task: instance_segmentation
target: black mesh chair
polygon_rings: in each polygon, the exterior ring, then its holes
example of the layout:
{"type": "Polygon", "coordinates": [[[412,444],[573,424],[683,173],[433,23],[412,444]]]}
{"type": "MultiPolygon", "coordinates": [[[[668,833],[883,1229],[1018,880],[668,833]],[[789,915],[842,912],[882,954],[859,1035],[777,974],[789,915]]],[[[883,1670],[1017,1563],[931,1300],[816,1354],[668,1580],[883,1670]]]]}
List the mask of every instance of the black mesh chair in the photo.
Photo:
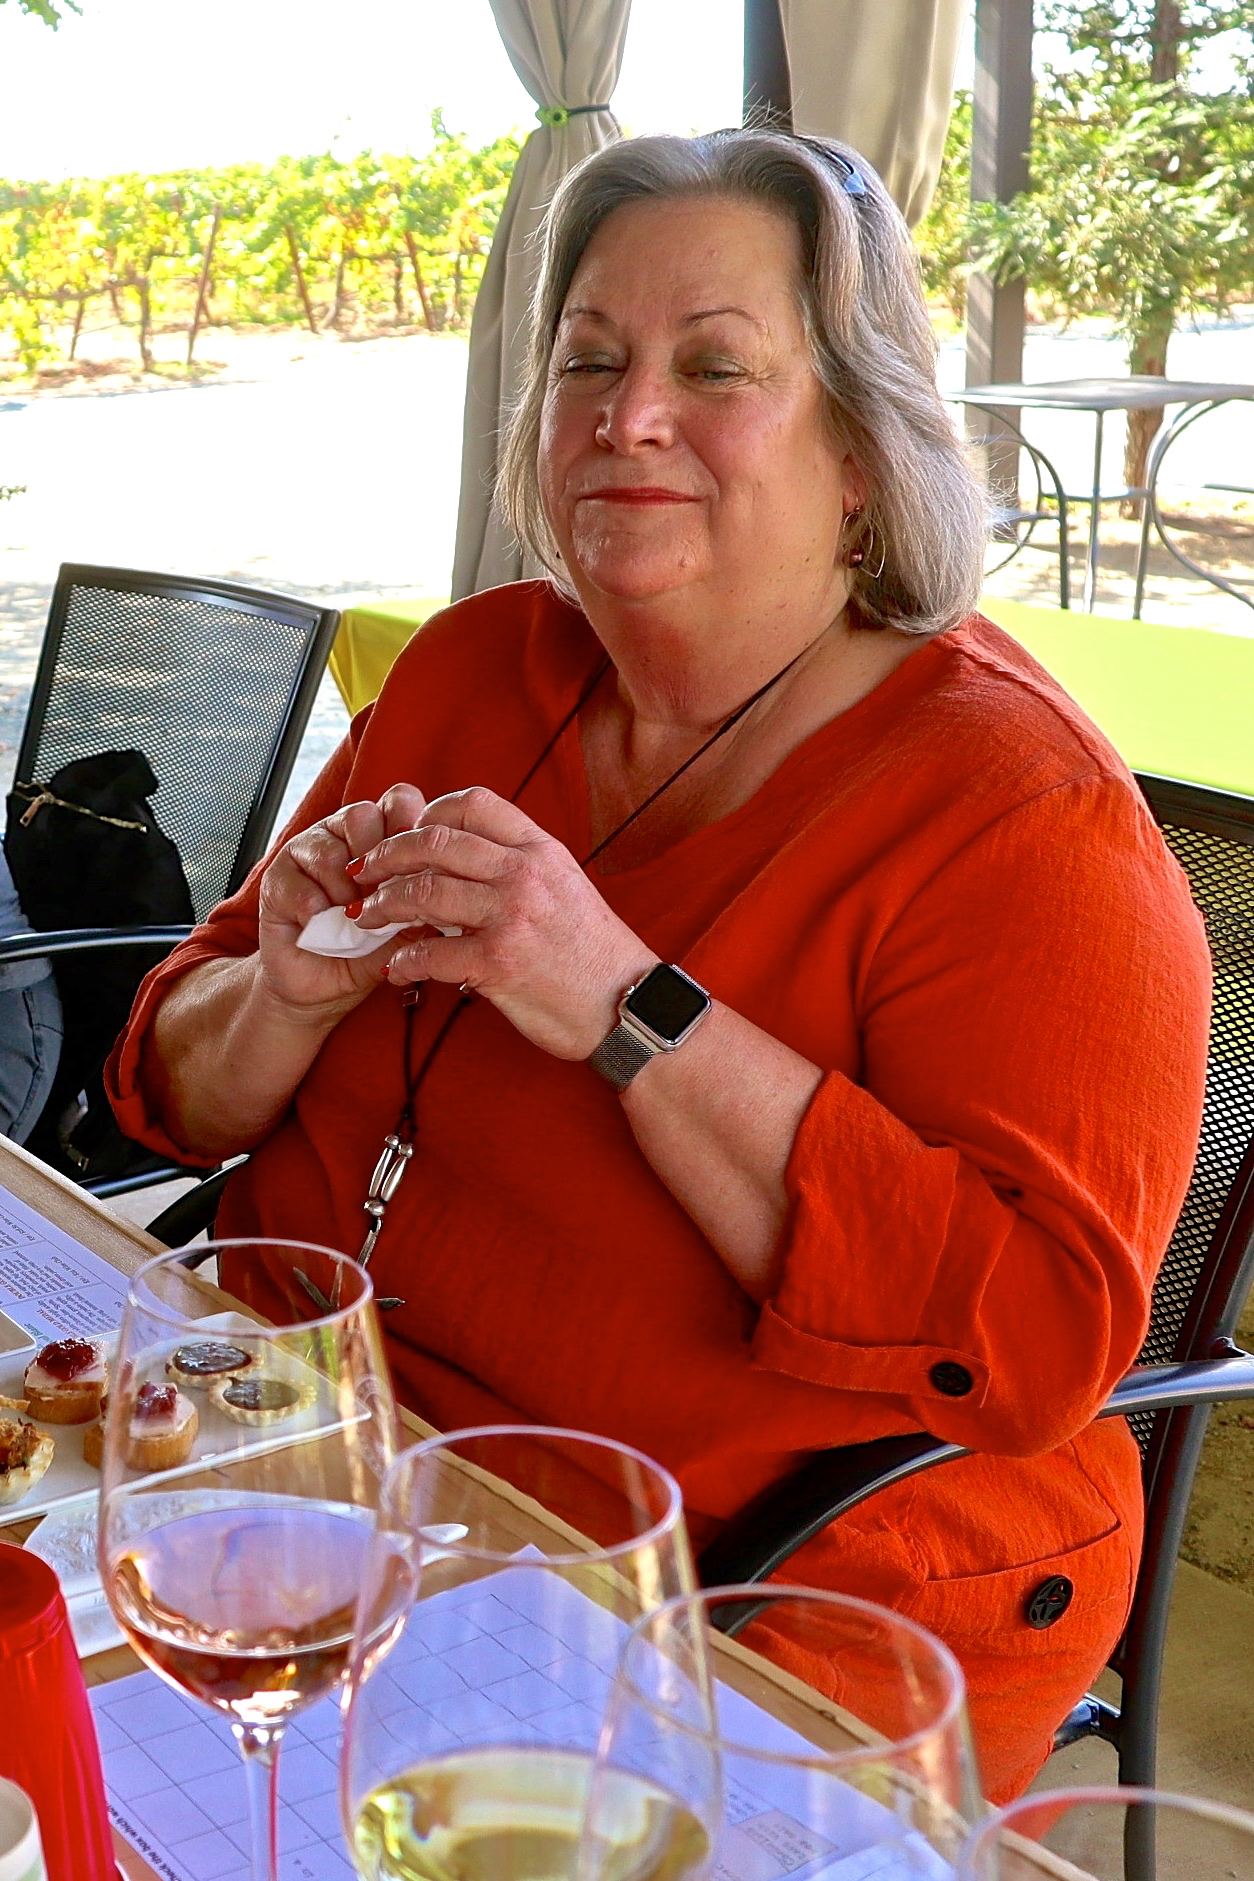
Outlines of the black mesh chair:
{"type": "MultiPolygon", "coordinates": [[[[229,583],[163,574],[66,564],[59,572],[15,774],[19,786],[42,783],[62,765],[109,748],[143,750],[160,782],[155,807],[159,822],[178,847],[197,919],[240,886],[268,840],[339,621],[337,610],[229,583]]],[[[0,941],[0,962],[101,948],[169,948],[191,930],[181,927],[64,930],[0,941]]],[[[118,1193],[175,1172],[147,1157],[148,1168],[113,1181],[87,1184],[98,1194],[118,1193]]]]}
{"type": "MultiPolygon", "coordinates": [[[[1191,1184],[1154,1292],[1151,1326],[1137,1367],[1120,1382],[1101,1416],[1126,1415],[1141,1445],[1147,1508],[1145,1547],[1130,1622],[1111,1663],[1123,1682],[1119,1709],[1091,1695],[1058,1727],[1056,1748],[1096,1734],[1117,1748],[1121,1783],[1153,1785],[1163,1649],[1176,1559],[1210,1407],[1217,1401],[1254,1397],[1254,1358],[1232,1342],[1238,1318],[1254,1274],[1254,800],[1152,776],[1138,781],[1190,882],[1207,927],[1214,965],[1215,995],[1201,1142],[1191,1184]]],[[[794,1474],[769,1488],[732,1519],[699,1558],[698,1573],[706,1586],[762,1580],[782,1566],[807,1540],[882,1489],[966,1452],[922,1432],[813,1454],[794,1474]]],[[[1129,1848],[1128,1881],[1153,1881],[1151,1855],[1129,1848]]],[[[755,1609],[737,1610],[737,1631],[755,1609]]]]}

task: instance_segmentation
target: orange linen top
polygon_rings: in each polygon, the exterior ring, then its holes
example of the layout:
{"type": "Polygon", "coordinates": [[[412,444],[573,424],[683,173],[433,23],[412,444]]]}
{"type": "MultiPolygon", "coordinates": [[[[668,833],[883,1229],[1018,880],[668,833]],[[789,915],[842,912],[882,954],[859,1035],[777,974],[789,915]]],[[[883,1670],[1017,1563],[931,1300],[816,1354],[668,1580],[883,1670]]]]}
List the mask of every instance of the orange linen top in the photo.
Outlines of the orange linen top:
{"type": "MultiPolygon", "coordinates": [[[[948,1638],[967,1668],[989,1792],[1005,1795],[1026,1779],[1123,1627],[1140,1542],[1138,1458],[1125,1424],[1090,1422],[1142,1343],[1152,1281],[1188,1182],[1201,1111],[1208,1022],[1209,954],[1186,884],[1122,762],[1075,704],[1015,641],[978,615],[918,650],[861,702],[811,735],[745,805],[639,868],[593,876],[607,901],[655,952],[827,1072],[799,1128],[786,1174],[791,1209],[774,1297],[758,1309],[642,1156],[613,1091],[583,1065],[558,1061],[527,1041],[485,1000],[464,1012],[420,1087],[416,1159],[391,1205],[372,1266],[378,1293],[404,1299],[384,1320],[400,1396],[442,1428],[519,1418],[607,1433],[651,1453],[679,1476],[698,1538],[811,1449],[924,1428],[982,1453],[876,1498],[795,1556],[789,1575],[896,1604],[948,1638]],[[1026,1626],[1024,1602],[1051,1571],[1076,1581],[1071,1608],[1047,1633],[1026,1626]]],[[[531,582],[460,602],[420,631],[301,807],[292,830],[406,780],[431,797],[476,783],[512,795],[603,655],[582,614],[531,582]]],[[[289,1114],[226,1189],[218,1232],[301,1237],[357,1252],[370,1173],[403,1104],[401,996],[385,984],[339,1024],[296,1093],[289,1114]]],[[[195,1161],[162,1127],[160,1072],[143,1049],[154,1011],[172,981],[202,961],[255,951],[259,870],[146,980],[108,1071],[114,1105],[128,1135],[195,1161]]],[[[522,795],[520,807],[579,856],[592,847],[578,727],[572,726],[522,795]]],[[[415,1063],[457,994],[433,984],[417,1019],[415,1063]]]]}

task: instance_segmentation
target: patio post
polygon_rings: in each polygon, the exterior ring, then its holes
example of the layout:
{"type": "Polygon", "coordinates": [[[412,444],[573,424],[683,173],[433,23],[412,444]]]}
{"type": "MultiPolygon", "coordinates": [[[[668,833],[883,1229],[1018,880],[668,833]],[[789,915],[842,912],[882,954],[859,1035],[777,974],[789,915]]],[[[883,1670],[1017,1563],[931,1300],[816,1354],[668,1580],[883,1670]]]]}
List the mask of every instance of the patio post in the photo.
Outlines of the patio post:
{"type": "Polygon", "coordinates": [[[792,129],[792,103],[790,70],[778,0],[744,0],[744,54],[743,123],[788,131],[792,129]]]}
{"type": "MultiPolygon", "coordinates": [[[[1033,0],[975,0],[975,65],[971,161],[971,199],[1005,202],[1028,187],[1033,85],[1032,70],[1033,0]]],[[[970,276],[967,307],[966,384],[970,386],[1021,381],[1025,319],[1022,277],[998,285],[989,275],[970,276]]],[[[1019,446],[1008,439],[988,448],[989,481],[1017,490],[1019,446]]],[[[968,411],[969,428],[983,423],[981,412],[968,411]]],[[[1017,427],[1019,409],[1006,409],[1004,417],[1017,427]]]]}

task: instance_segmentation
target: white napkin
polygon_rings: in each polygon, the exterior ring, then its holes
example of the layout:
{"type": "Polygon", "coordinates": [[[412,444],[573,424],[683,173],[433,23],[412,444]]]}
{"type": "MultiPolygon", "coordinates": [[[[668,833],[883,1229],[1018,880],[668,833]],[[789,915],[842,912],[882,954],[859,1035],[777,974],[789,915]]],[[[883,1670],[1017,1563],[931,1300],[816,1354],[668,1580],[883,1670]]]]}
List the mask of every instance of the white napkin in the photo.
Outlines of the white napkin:
{"type": "MultiPolygon", "coordinates": [[[[296,942],[297,948],[325,957],[350,959],[363,957],[370,954],[413,924],[391,924],[372,929],[360,928],[357,921],[349,919],[344,909],[338,906],[323,910],[308,921],[296,942]]],[[[438,930],[446,937],[457,937],[463,930],[459,927],[448,927],[438,930]]]]}
{"type": "Polygon", "coordinates": [[[400,933],[405,924],[392,924],[376,929],[362,929],[355,920],[350,920],[342,907],[334,906],[323,910],[306,923],[296,943],[299,949],[326,957],[351,959],[368,955],[400,933]]]}

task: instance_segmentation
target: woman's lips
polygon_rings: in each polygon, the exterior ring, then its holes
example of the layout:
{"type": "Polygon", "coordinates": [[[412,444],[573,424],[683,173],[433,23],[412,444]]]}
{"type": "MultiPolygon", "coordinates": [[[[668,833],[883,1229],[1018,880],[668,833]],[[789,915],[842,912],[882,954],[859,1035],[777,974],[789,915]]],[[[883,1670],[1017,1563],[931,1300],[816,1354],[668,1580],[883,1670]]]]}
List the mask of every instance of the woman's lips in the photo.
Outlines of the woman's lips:
{"type": "Polygon", "coordinates": [[[633,487],[608,487],[587,492],[580,500],[645,506],[696,502],[701,499],[688,494],[660,487],[648,486],[633,487]]]}

